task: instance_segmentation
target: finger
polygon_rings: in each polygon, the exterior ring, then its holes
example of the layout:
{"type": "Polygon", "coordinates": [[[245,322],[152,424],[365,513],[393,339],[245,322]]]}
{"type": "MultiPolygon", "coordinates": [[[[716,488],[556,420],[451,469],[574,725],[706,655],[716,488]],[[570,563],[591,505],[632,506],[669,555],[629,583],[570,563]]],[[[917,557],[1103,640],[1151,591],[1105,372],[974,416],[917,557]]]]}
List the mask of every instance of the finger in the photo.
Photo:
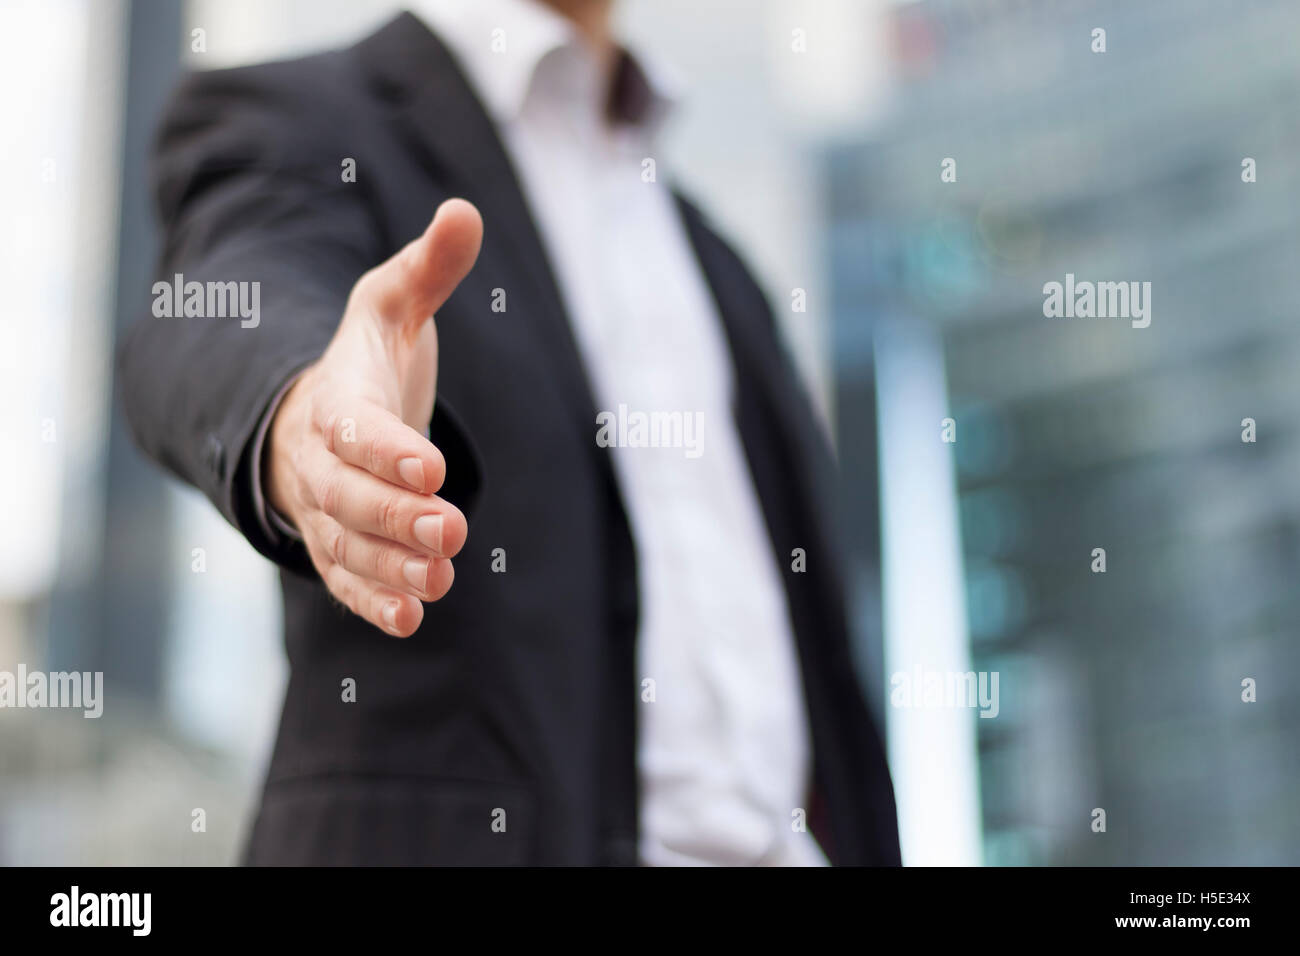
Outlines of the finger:
{"type": "Polygon", "coordinates": [[[354,613],[389,634],[398,637],[406,637],[412,635],[423,620],[423,605],[416,597],[383,586],[360,576],[325,558],[322,577],[331,593],[354,613]]]}
{"type": "Polygon", "coordinates": [[[425,232],[383,263],[366,273],[358,283],[358,289],[379,314],[397,321],[422,321],[438,310],[472,268],[481,246],[483,228],[480,214],[472,204],[462,199],[449,199],[439,206],[425,232]]]}
{"type": "MultiPolygon", "coordinates": [[[[452,558],[463,546],[468,533],[464,514],[458,508],[435,495],[420,495],[384,481],[359,468],[339,463],[316,470],[321,476],[312,492],[317,508],[350,530],[378,536],[398,543],[418,552],[452,558]]],[[[325,457],[328,453],[322,448],[319,453],[325,457]]]]}
{"type": "Polygon", "coordinates": [[[450,587],[453,575],[449,559],[417,553],[381,538],[348,530],[336,522],[322,516],[319,532],[322,544],[334,562],[357,575],[378,584],[409,593],[425,602],[434,602],[445,596],[450,587]]]}
{"type": "Polygon", "coordinates": [[[386,409],[365,401],[345,402],[327,397],[313,404],[313,423],[320,429],[327,449],[344,462],[362,469],[387,482],[407,487],[421,494],[433,494],[443,485],[446,469],[445,460],[440,451],[424,436],[386,409]]]}

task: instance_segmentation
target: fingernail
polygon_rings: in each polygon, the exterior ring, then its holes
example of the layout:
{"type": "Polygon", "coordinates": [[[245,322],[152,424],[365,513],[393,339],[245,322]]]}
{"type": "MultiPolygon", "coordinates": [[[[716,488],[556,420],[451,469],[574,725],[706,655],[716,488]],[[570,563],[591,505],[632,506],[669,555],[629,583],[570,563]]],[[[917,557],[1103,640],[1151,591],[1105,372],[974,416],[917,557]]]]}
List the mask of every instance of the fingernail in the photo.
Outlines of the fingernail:
{"type": "Polygon", "coordinates": [[[423,592],[426,588],[429,559],[412,557],[407,559],[403,565],[403,575],[411,586],[423,592]]]}
{"type": "Polygon", "coordinates": [[[402,480],[416,490],[422,492],[424,488],[424,472],[422,463],[418,458],[409,457],[399,460],[397,467],[398,473],[402,480]]]}
{"type": "Polygon", "coordinates": [[[416,520],[413,528],[415,536],[419,542],[434,552],[441,553],[443,537],[443,515],[423,515],[416,520]]]}
{"type": "Polygon", "coordinates": [[[385,606],[382,613],[382,616],[385,626],[391,630],[396,630],[396,619],[399,607],[397,601],[390,601],[385,606]]]}

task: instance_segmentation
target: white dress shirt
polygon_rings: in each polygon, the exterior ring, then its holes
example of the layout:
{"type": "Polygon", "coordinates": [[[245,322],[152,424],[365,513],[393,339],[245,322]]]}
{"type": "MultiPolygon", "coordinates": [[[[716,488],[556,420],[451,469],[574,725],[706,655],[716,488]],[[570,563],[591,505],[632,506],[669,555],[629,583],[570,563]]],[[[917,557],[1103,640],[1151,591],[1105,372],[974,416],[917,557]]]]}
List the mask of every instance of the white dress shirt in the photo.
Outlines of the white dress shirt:
{"type": "Polygon", "coordinates": [[[638,632],[640,856],[644,864],[824,865],[826,861],[812,836],[793,825],[806,807],[810,747],[800,677],[783,585],[732,414],[733,370],[723,327],[665,179],[664,163],[653,147],[653,136],[671,102],[661,75],[649,74],[644,58],[634,62],[652,97],[640,120],[615,124],[605,118],[610,82],[569,21],[534,0],[418,0],[415,9],[451,50],[497,126],[544,241],[599,408],[627,423],[635,413],[677,413],[700,430],[683,432],[693,447],[646,447],[635,439],[609,449],[636,548],[641,615],[638,632]],[[647,159],[655,160],[654,181],[648,181],[647,159]]]}

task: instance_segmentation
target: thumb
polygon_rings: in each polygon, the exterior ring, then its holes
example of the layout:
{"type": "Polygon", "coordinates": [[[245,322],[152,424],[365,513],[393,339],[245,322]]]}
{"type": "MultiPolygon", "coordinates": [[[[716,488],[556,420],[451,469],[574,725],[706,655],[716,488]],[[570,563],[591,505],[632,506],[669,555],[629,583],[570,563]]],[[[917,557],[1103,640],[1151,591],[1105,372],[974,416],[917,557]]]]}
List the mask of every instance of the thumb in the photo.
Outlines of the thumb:
{"type": "Polygon", "coordinates": [[[359,284],[379,314],[395,321],[422,321],[440,308],[472,268],[480,249],[483,230],[481,217],[474,205],[463,199],[453,198],[445,201],[438,207],[430,223],[422,235],[409,243],[388,260],[371,270],[359,284]]]}

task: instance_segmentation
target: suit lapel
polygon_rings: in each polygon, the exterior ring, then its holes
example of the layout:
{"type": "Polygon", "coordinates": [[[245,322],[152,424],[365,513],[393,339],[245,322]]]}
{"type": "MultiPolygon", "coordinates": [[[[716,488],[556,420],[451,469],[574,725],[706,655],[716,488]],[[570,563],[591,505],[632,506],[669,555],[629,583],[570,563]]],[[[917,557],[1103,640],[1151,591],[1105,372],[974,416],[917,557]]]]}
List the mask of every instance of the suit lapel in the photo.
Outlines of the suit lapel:
{"type": "Polygon", "coordinates": [[[511,162],[488,114],[448,49],[416,16],[405,12],[356,47],[380,94],[393,104],[404,135],[430,166],[435,178],[448,190],[473,202],[484,218],[484,245],[480,261],[501,262],[512,282],[511,302],[523,300],[538,324],[535,337],[541,353],[538,358],[555,368],[554,380],[583,428],[594,428],[595,404],[587,374],[571,330],[550,262],[511,162]]]}
{"type": "Polygon", "coordinates": [[[809,824],[832,861],[839,857],[833,832],[851,833],[852,814],[860,811],[827,797],[828,792],[840,793],[844,788],[828,786],[828,775],[842,772],[836,756],[845,749],[836,736],[842,697],[826,680],[836,667],[826,648],[843,632],[843,622],[834,609],[842,593],[832,579],[834,562],[826,547],[828,529],[825,516],[815,504],[828,498],[828,459],[817,437],[820,429],[800,393],[801,384],[783,359],[766,302],[739,260],[716,235],[693,206],[679,197],[679,206],[691,242],[711,289],[728,339],[737,376],[733,413],[773,548],[782,567],[794,548],[804,548],[818,574],[782,574],[800,666],[814,760],[809,824]],[[816,582],[829,585],[829,590],[810,590],[816,582]]]}
{"type": "MultiPolygon", "coordinates": [[[[676,200],[691,244],[714,299],[724,328],[736,374],[735,414],[755,482],[764,468],[777,467],[779,462],[766,460],[758,448],[756,429],[773,429],[786,450],[782,457],[804,463],[805,468],[784,469],[804,494],[814,494],[813,481],[804,471],[822,456],[818,440],[822,428],[809,412],[800,383],[782,357],[781,346],[772,323],[770,308],[739,259],[709,227],[698,208],[679,195],[676,200]]],[[[764,506],[780,507],[780,503],[764,501],[764,506]]]]}
{"type": "MultiPolygon", "coordinates": [[[[416,17],[405,12],[356,47],[381,96],[393,103],[406,138],[427,160],[440,184],[475,203],[485,219],[484,258],[504,263],[513,282],[523,281],[538,324],[537,343],[556,370],[555,380],[585,428],[594,424],[595,404],[586,369],[582,362],[547,254],[513,168],[489,116],[445,45],[416,17]]],[[[679,196],[678,203],[694,251],[714,295],[726,331],[740,386],[779,418],[782,432],[798,436],[805,423],[789,420],[798,403],[789,401],[788,389],[794,385],[757,322],[767,304],[739,301],[725,278],[737,268],[728,249],[711,233],[698,211],[679,196]]]]}

